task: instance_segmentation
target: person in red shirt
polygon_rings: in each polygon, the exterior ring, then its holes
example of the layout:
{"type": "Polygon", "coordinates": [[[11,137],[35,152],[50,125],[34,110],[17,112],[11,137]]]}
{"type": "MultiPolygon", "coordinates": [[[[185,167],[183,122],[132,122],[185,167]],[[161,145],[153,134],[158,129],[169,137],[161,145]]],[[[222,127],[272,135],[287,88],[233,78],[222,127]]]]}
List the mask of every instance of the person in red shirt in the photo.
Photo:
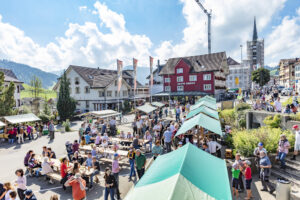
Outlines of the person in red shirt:
{"type": "Polygon", "coordinates": [[[250,169],[251,162],[248,160],[247,160],[244,162],[245,170],[242,170],[244,168],[241,168],[241,171],[243,174],[244,175],[246,184],[247,196],[245,199],[249,200],[249,199],[253,198],[251,188],[252,176],[251,167],[250,169]]]}
{"type": "Polygon", "coordinates": [[[78,173],[76,173],[74,177],[73,175],[64,185],[65,186],[71,186],[72,188],[72,195],[74,200],[82,200],[86,199],[86,190],[85,192],[86,183],[84,179],[82,179],[80,174],[78,173]]]}
{"type": "Polygon", "coordinates": [[[61,179],[62,177],[61,182],[62,185],[63,183],[63,189],[66,190],[65,183],[68,179],[68,171],[67,162],[68,162],[67,158],[63,158],[62,161],[60,169],[61,171],[61,179]]]}

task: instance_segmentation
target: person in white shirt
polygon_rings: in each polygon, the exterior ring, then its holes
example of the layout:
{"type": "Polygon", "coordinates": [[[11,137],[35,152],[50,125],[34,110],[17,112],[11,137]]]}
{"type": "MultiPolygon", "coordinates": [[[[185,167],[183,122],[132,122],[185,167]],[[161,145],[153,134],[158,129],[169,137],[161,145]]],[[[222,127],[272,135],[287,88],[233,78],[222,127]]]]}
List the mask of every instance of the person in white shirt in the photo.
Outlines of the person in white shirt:
{"type": "Polygon", "coordinates": [[[275,111],[281,113],[282,109],[282,104],[280,102],[280,97],[278,97],[276,101],[274,103],[275,111]]]}
{"type": "Polygon", "coordinates": [[[217,151],[221,149],[222,146],[218,143],[215,141],[211,139],[213,138],[210,138],[210,141],[208,143],[208,148],[210,153],[214,155],[216,155],[217,151]]]}
{"type": "Polygon", "coordinates": [[[186,116],[185,116],[181,119],[181,123],[184,123],[185,119],[186,121],[186,116]]]}
{"type": "Polygon", "coordinates": [[[104,140],[108,142],[109,140],[108,134],[106,133],[104,133],[104,136],[102,138],[102,143],[104,140]]]}
{"type": "Polygon", "coordinates": [[[292,156],[291,160],[296,160],[296,156],[298,155],[298,151],[300,151],[300,130],[298,125],[293,125],[293,129],[295,130],[295,140],[294,151],[293,158],[292,156]]]}
{"type": "Polygon", "coordinates": [[[136,122],[137,128],[137,134],[140,135],[142,134],[142,130],[141,132],[142,128],[143,120],[142,119],[136,122]]]}
{"type": "MultiPolygon", "coordinates": [[[[41,173],[42,175],[46,175],[47,178],[47,174],[54,172],[53,171],[53,169],[51,167],[51,163],[48,162],[48,157],[44,157],[44,160],[41,166],[42,166],[42,170],[41,173]]],[[[49,183],[53,184],[53,179],[52,181],[51,177],[49,183]]]]}
{"type": "Polygon", "coordinates": [[[174,123],[175,124],[176,123],[172,122],[170,125],[170,130],[172,133],[175,129],[174,123]]]}

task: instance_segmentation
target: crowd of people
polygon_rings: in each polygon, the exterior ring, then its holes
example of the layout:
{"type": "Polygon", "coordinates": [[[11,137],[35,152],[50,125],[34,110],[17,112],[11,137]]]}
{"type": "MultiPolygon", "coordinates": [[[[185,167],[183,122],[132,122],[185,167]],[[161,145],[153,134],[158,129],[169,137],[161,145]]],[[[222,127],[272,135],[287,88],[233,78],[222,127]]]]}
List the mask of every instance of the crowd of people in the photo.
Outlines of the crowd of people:
{"type": "Polygon", "coordinates": [[[48,134],[49,132],[50,139],[53,140],[54,138],[54,126],[53,121],[48,122],[50,123],[40,123],[36,122],[34,125],[26,124],[22,124],[12,125],[5,128],[4,133],[4,134],[8,134],[8,141],[11,145],[12,144],[16,142],[19,144],[24,143],[25,139],[32,140],[37,139],[37,138],[42,136],[44,134],[48,134]]]}

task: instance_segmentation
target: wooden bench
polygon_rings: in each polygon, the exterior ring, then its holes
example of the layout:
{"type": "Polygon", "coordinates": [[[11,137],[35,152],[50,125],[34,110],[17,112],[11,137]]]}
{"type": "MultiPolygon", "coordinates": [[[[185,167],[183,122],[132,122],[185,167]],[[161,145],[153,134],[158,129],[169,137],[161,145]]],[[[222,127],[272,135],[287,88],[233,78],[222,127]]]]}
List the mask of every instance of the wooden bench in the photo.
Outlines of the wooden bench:
{"type": "Polygon", "coordinates": [[[60,174],[53,172],[52,173],[48,173],[46,176],[50,177],[53,181],[54,180],[60,181],[62,179],[60,174]]]}

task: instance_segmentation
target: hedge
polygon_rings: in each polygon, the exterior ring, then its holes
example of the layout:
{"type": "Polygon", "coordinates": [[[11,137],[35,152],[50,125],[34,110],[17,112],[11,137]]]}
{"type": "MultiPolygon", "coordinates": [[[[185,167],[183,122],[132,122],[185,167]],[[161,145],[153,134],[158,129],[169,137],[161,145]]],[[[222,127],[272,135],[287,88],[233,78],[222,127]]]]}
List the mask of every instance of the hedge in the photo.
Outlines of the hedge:
{"type": "Polygon", "coordinates": [[[286,134],[287,138],[289,141],[291,145],[291,151],[293,148],[295,139],[294,135],[291,131],[287,130],[284,131],[279,128],[261,127],[257,129],[245,130],[233,130],[231,134],[232,134],[233,144],[235,150],[244,156],[248,157],[253,155],[253,152],[259,142],[263,142],[264,146],[268,152],[269,153],[275,153],[277,152],[278,144],[280,137],[281,134],[286,134]]]}

